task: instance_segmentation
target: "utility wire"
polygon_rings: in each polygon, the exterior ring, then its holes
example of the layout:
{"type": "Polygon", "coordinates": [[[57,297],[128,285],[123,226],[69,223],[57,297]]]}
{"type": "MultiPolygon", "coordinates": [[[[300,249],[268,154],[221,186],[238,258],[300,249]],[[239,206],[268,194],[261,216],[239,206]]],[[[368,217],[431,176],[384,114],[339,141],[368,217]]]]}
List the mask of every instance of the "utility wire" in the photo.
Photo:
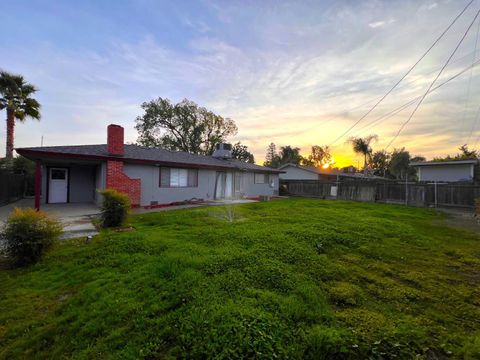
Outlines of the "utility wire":
{"type": "MultiPolygon", "coordinates": [[[[361,108],[377,100],[379,98],[377,97],[366,101],[363,103],[355,106],[344,111],[345,113],[349,113],[354,110],[361,108]]],[[[480,48],[475,51],[470,52],[456,59],[451,64],[457,63],[473,55],[475,59],[476,57],[476,53],[480,52],[480,48]]],[[[408,81],[404,81],[401,86],[397,87],[397,89],[400,89],[416,82],[418,80],[416,79],[412,79],[408,81]]],[[[436,68],[426,73],[425,76],[432,74],[440,70],[441,67],[436,67],[436,68]]],[[[479,21],[479,25],[480,27],[480,23],[479,21]]]]}
{"type": "Polygon", "coordinates": [[[349,128],[332,142],[329,146],[333,145],[347,134],[359,123],[367,116],[388,96],[402,81],[406,77],[407,77],[420,62],[433,48],[463,14],[467,9],[473,2],[475,0],[471,0],[464,8],[454,19],[448,26],[426,51],[417,61],[393,86],[390,90],[375,103],[373,107],[372,107],[361,117],[349,128]]]}
{"type": "Polygon", "coordinates": [[[470,135],[468,137],[467,141],[464,143],[467,144],[471,141],[470,140],[471,136],[472,138],[473,132],[477,126],[478,119],[478,115],[480,115],[480,107],[479,107],[476,114],[475,113],[475,118],[473,122],[472,127],[470,130],[470,135]]]}
{"type": "MultiPolygon", "coordinates": [[[[373,125],[377,125],[386,120],[397,114],[406,108],[410,106],[420,99],[422,96],[417,96],[406,103],[383,115],[375,119],[369,123],[363,126],[360,130],[360,132],[370,129],[373,125]]],[[[435,91],[439,88],[458,77],[474,67],[480,65],[480,60],[477,60],[476,62],[464,69],[457,73],[451,77],[430,90],[429,93],[431,93],[435,91]]]]}
{"type": "MultiPolygon", "coordinates": [[[[467,110],[467,106],[469,102],[470,98],[471,85],[473,73],[473,67],[470,73],[470,76],[468,85],[467,98],[465,105],[462,121],[462,125],[461,127],[462,129],[465,121],[465,119],[467,110]]],[[[465,143],[467,144],[469,143],[474,130],[476,127],[478,119],[478,117],[480,109],[477,112],[471,127],[469,135],[465,143]]],[[[472,65],[476,58],[476,52],[477,48],[480,29],[480,22],[479,20],[477,27],[477,31],[475,39],[474,52],[474,54],[472,60],[472,65]]]]}
{"type": "Polygon", "coordinates": [[[406,125],[408,124],[424,100],[439,77],[440,77],[444,70],[446,68],[460,46],[480,13],[480,10],[478,10],[473,20],[469,25],[467,29],[460,40],[457,44],[454,50],[449,57],[442,68],[434,79],[429,86],[427,90],[423,95],[418,103],[412,112],[407,120],[401,126],[394,137],[392,139],[386,147],[387,150],[390,146],[397,138],[406,125]]]}

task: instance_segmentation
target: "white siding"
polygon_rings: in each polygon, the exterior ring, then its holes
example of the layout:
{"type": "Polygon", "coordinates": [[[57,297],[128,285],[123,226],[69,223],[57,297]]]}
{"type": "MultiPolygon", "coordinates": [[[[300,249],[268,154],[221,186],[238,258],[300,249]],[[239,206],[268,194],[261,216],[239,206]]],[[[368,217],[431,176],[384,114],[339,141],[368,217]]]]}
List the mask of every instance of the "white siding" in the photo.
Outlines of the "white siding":
{"type": "MultiPolygon", "coordinates": [[[[188,200],[194,198],[208,200],[213,200],[214,196],[216,175],[216,170],[198,169],[198,187],[175,188],[159,187],[159,178],[160,172],[159,167],[147,165],[129,164],[124,164],[124,173],[132,178],[137,178],[141,179],[141,206],[150,205],[152,201],[161,204],[166,204],[188,200]]],[[[262,195],[271,195],[278,194],[278,185],[279,187],[278,175],[274,174],[270,176],[274,186],[272,188],[269,183],[263,184],[254,184],[254,172],[245,172],[243,178],[243,196],[248,197],[254,197],[262,195]]]]}
{"type": "Polygon", "coordinates": [[[285,173],[280,174],[280,179],[291,180],[318,180],[318,174],[299,168],[291,166],[286,167],[281,170],[287,172],[285,173]]]}
{"type": "Polygon", "coordinates": [[[473,179],[473,164],[451,165],[433,165],[417,167],[418,171],[418,176],[420,181],[443,181],[447,182],[464,181],[469,181],[473,179]]]}

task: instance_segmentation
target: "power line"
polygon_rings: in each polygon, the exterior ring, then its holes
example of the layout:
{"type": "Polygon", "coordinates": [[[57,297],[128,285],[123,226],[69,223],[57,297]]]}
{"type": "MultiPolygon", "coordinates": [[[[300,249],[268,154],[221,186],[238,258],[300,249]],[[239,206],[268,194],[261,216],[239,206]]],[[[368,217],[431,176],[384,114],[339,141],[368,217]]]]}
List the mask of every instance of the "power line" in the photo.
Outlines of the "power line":
{"type": "MultiPolygon", "coordinates": [[[[361,132],[372,127],[373,125],[377,125],[386,120],[397,114],[414,103],[421,98],[421,96],[417,96],[406,103],[383,115],[375,119],[361,128],[360,131],[361,132]]],[[[480,60],[477,60],[476,62],[459,72],[430,90],[429,93],[431,93],[435,91],[439,88],[458,77],[474,67],[480,65],[480,60]]]]}
{"type": "MultiPolygon", "coordinates": [[[[471,84],[473,73],[473,67],[470,73],[470,76],[468,85],[467,98],[462,119],[462,124],[461,128],[463,128],[463,126],[465,119],[467,110],[467,106],[469,102],[470,98],[471,84]]],[[[477,123],[478,117],[478,110],[477,113],[472,124],[469,135],[467,139],[466,144],[468,144],[475,128],[477,123]]],[[[475,39],[474,52],[476,52],[477,48],[480,29],[480,22],[479,20],[477,27],[477,31],[475,39]]],[[[472,64],[474,62],[476,58],[476,54],[474,53],[472,60],[472,64]]]]}
{"type": "Polygon", "coordinates": [[[410,121],[422,103],[425,98],[426,97],[437,80],[443,72],[443,71],[448,65],[450,61],[462,43],[480,13],[480,9],[476,14],[473,20],[470,24],[455,48],[447,60],[444,65],[435,78],[431,83],[428,88],[412,112],[407,120],[401,126],[394,137],[392,139],[387,146],[386,148],[387,150],[390,146],[396,139],[404,128],[410,121]]]}
{"type": "MultiPolygon", "coordinates": [[[[345,113],[349,113],[354,110],[358,109],[373,102],[379,98],[377,96],[376,98],[372,98],[369,100],[361,104],[355,106],[344,111],[345,113]]],[[[475,51],[470,52],[456,59],[451,64],[457,63],[472,55],[476,58],[476,53],[480,52],[480,48],[475,51]]],[[[397,87],[397,89],[400,89],[404,87],[414,83],[418,80],[414,79],[413,79],[405,82],[403,82],[401,86],[397,87]]],[[[434,73],[439,70],[440,70],[441,67],[437,67],[433,70],[429,71],[424,75],[426,76],[434,73]]]]}
{"type": "Polygon", "coordinates": [[[471,0],[464,8],[454,19],[448,26],[426,51],[408,71],[394,84],[392,88],[376,102],[372,108],[371,108],[361,117],[349,128],[332,142],[329,146],[331,146],[347,134],[359,123],[375,109],[395,88],[401,83],[403,79],[409,75],[410,73],[431,50],[441,39],[461,16],[473,2],[475,0],[471,0]]]}
{"type": "MultiPolygon", "coordinates": [[[[480,113],[480,107],[479,107],[476,113],[473,124],[472,128],[470,132],[470,134],[466,143],[467,144],[469,144],[471,136],[473,135],[474,128],[476,128],[476,127],[480,113]]],[[[475,147],[478,141],[478,137],[475,143],[475,147]]]]}

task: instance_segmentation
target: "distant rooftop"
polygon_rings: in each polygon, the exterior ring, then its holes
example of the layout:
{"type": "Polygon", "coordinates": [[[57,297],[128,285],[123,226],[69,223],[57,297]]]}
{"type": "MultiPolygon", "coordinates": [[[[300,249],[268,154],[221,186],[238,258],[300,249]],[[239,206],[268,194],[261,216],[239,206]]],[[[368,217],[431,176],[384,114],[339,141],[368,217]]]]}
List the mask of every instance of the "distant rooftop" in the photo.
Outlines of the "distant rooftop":
{"type": "Polygon", "coordinates": [[[356,173],[346,173],[336,169],[326,170],[319,168],[307,166],[300,165],[291,163],[287,163],[278,168],[280,171],[289,166],[295,167],[303,170],[322,175],[328,175],[345,177],[360,178],[368,178],[370,179],[375,178],[382,178],[378,176],[368,175],[358,172],[356,173]]]}
{"type": "Polygon", "coordinates": [[[430,166],[451,165],[459,165],[476,164],[478,163],[478,159],[471,159],[467,160],[461,160],[441,161],[433,161],[415,162],[411,162],[410,165],[413,166],[430,166]]]}

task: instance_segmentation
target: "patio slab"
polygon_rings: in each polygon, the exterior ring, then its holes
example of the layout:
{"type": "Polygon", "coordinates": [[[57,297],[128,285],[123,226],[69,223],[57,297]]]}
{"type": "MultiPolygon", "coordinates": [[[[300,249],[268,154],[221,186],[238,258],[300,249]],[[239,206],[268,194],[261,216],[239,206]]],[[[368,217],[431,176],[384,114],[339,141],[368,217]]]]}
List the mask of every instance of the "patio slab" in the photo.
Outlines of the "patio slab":
{"type": "MultiPolygon", "coordinates": [[[[64,233],[61,239],[65,239],[84,236],[92,236],[98,233],[92,222],[93,218],[101,212],[98,206],[92,203],[82,203],[74,204],[70,203],[68,204],[46,204],[42,205],[41,210],[58,219],[64,225],[64,233]]],[[[8,216],[15,207],[21,208],[34,207],[34,199],[23,199],[16,202],[0,207],[0,223],[3,223],[8,217],[8,216]]]]}

